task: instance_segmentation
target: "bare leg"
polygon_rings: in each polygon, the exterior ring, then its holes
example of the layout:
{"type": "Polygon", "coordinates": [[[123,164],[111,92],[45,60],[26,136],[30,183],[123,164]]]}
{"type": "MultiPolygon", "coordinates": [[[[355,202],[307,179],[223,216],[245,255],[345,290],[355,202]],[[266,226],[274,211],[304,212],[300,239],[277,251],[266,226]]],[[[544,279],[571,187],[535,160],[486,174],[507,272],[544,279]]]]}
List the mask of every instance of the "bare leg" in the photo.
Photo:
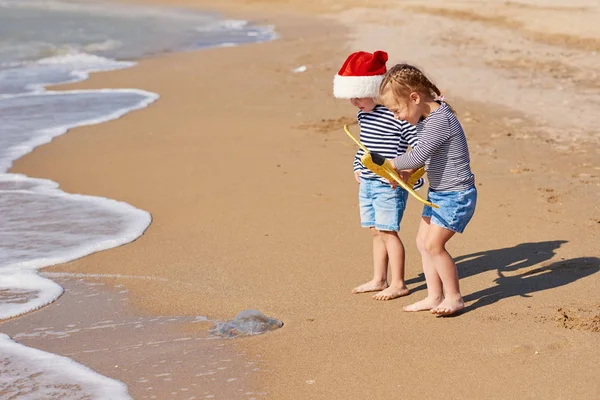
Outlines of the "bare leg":
{"type": "Polygon", "coordinates": [[[417,246],[422,258],[423,269],[425,276],[427,286],[428,294],[426,298],[403,308],[404,310],[410,312],[431,310],[439,305],[444,300],[442,282],[434,265],[432,260],[426,250],[426,241],[430,227],[430,218],[422,217],[417,236],[417,246]]]}
{"type": "Polygon", "coordinates": [[[409,294],[409,291],[404,282],[405,266],[405,248],[397,232],[393,231],[380,231],[380,236],[385,246],[389,262],[389,266],[391,271],[391,282],[390,286],[373,296],[374,299],[379,300],[391,300],[409,294]]]}
{"type": "Polygon", "coordinates": [[[443,287],[444,299],[440,304],[430,310],[432,313],[440,315],[451,315],[464,308],[464,304],[459,285],[458,275],[455,263],[445,247],[448,240],[454,236],[455,232],[449,230],[432,224],[428,230],[426,239],[425,250],[436,269],[438,275],[442,282],[443,287]]]}
{"type": "Polygon", "coordinates": [[[388,287],[387,278],[387,274],[388,256],[385,244],[381,236],[379,231],[374,228],[369,228],[373,236],[373,259],[374,271],[372,280],[354,288],[351,292],[355,294],[368,292],[380,291],[388,287]]]}

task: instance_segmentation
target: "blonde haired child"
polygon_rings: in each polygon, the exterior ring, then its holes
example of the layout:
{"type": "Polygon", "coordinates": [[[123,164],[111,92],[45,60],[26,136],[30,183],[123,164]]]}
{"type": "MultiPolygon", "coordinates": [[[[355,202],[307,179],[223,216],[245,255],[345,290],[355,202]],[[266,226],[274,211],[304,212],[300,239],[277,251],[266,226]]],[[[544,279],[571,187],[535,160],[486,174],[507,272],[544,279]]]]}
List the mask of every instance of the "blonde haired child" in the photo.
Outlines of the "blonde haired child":
{"type": "MultiPolygon", "coordinates": [[[[379,292],[372,296],[377,300],[390,300],[410,293],[404,282],[405,260],[405,248],[398,234],[408,195],[403,188],[392,188],[386,180],[374,174],[360,162],[364,150],[358,150],[354,158],[354,176],[359,185],[359,200],[361,225],[371,230],[373,251],[373,279],[353,289],[352,293],[379,292]],[[388,285],[388,264],[391,271],[391,281],[388,285]]],[[[361,51],[350,54],[334,79],[334,97],[349,99],[351,104],[359,109],[357,117],[360,128],[360,140],[369,150],[390,158],[403,154],[409,146],[417,146],[417,141],[414,127],[404,121],[397,121],[388,109],[376,102],[380,84],[386,71],[387,52],[379,51],[371,53],[361,51]]],[[[419,187],[424,184],[421,179],[414,187],[419,187]]]]}
{"type": "Polygon", "coordinates": [[[387,72],[380,86],[380,96],[382,103],[392,111],[397,119],[407,121],[416,127],[419,146],[393,160],[397,171],[412,169],[425,165],[429,184],[428,200],[440,207],[436,209],[425,205],[417,236],[417,246],[421,255],[428,293],[425,299],[405,307],[405,311],[419,311],[428,310],[437,315],[451,315],[464,308],[464,303],[460,290],[456,265],[444,245],[457,233],[462,233],[474,214],[477,197],[477,192],[470,166],[470,158],[465,134],[453,111],[445,101],[438,88],[416,67],[406,64],[398,64],[387,72]]]}

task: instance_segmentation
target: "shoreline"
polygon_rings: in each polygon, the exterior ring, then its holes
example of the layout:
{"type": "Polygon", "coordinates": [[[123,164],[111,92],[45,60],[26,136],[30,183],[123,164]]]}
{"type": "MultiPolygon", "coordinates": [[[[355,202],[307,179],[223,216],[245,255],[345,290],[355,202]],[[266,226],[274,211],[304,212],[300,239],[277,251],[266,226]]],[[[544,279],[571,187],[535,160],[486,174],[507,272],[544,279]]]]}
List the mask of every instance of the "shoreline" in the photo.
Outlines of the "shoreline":
{"type": "MultiPolygon", "coordinates": [[[[207,331],[211,322],[200,316],[190,317],[172,316],[145,316],[138,313],[129,305],[128,292],[123,283],[136,278],[132,277],[88,276],[49,273],[49,278],[56,281],[65,288],[65,293],[52,305],[14,320],[7,331],[14,341],[33,349],[52,349],[51,352],[75,360],[105,377],[125,383],[132,399],[158,399],[171,398],[176,395],[186,399],[190,397],[205,398],[209,396],[235,398],[262,397],[261,392],[252,390],[251,383],[252,377],[264,373],[261,360],[230,349],[225,341],[210,336],[207,331]]],[[[43,381],[30,378],[25,385],[44,387],[43,381]]],[[[11,372],[15,373],[21,367],[23,375],[28,373],[26,368],[11,363],[11,372]]],[[[74,384],[63,376],[64,384],[74,384]]]]}
{"type": "MultiPolygon", "coordinates": [[[[51,276],[58,277],[61,282],[66,282],[69,288],[63,294],[62,287],[60,293],[55,297],[60,297],[60,299],[54,299],[48,304],[43,305],[31,311],[15,316],[11,316],[0,322],[0,325],[16,340],[12,345],[9,340],[5,345],[17,348],[21,343],[25,346],[30,346],[31,351],[27,350],[30,357],[50,358],[54,357],[55,362],[60,363],[69,363],[68,357],[77,356],[77,360],[85,364],[76,366],[75,369],[80,368],[85,370],[87,366],[93,368],[89,375],[91,380],[90,384],[92,384],[97,371],[97,378],[103,379],[102,373],[106,373],[106,383],[109,383],[114,372],[105,364],[110,364],[113,362],[106,357],[114,357],[116,355],[100,357],[99,360],[84,354],[87,353],[105,352],[111,349],[75,351],[79,346],[87,347],[91,344],[98,345],[98,339],[92,336],[82,338],[78,335],[73,335],[72,332],[76,332],[88,330],[88,333],[99,327],[94,326],[102,323],[92,324],[94,320],[99,315],[113,312],[121,317],[127,313],[132,319],[134,315],[129,310],[125,311],[118,306],[116,311],[111,307],[106,307],[96,302],[85,301],[84,309],[79,305],[73,303],[83,303],[85,300],[77,300],[77,295],[81,295],[82,292],[75,293],[76,298],[72,298],[73,294],[73,282],[70,282],[68,276],[81,276],[84,278],[77,280],[79,285],[84,285],[95,286],[94,281],[110,281],[117,282],[123,279],[127,281],[131,276],[117,274],[113,275],[107,274],[66,274],[47,272],[53,267],[59,267],[64,264],[57,261],[55,264],[39,268],[33,273],[38,273],[42,277],[51,276]],[[63,333],[53,331],[55,324],[65,324],[64,319],[68,320],[75,315],[79,320],[76,324],[91,324],[88,328],[76,329],[62,328],[63,333]],[[31,333],[26,333],[19,330],[21,326],[25,326],[29,325],[36,326],[40,326],[40,320],[42,325],[54,325],[50,328],[37,328],[31,333]],[[51,339],[62,339],[69,338],[66,345],[63,343],[58,345],[51,339]],[[94,310],[93,315],[87,314],[85,310],[91,307],[94,310]],[[45,355],[43,351],[39,351],[36,349],[46,349],[49,353],[45,355]],[[30,338],[41,338],[41,342],[30,338]],[[70,336],[78,336],[71,341],[70,336]],[[49,336],[51,343],[45,342],[49,336]],[[64,315],[65,309],[68,309],[67,315],[64,315]],[[57,311],[56,307],[61,307],[57,311]]],[[[68,125],[64,126],[65,132],[52,137],[49,142],[66,135],[69,131],[75,131],[84,129],[90,126],[101,125],[114,120],[119,119],[131,112],[146,108],[150,103],[154,103],[158,98],[158,94],[129,86],[118,88],[103,85],[95,90],[85,85],[91,76],[101,76],[108,73],[135,67],[139,60],[135,62],[127,62],[107,59],[117,65],[112,69],[100,69],[96,70],[92,68],[83,72],[79,71],[81,75],[58,83],[41,85],[43,92],[50,95],[54,95],[77,93],[86,93],[95,91],[99,93],[113,92],[142,93],[148,95],[149,99],[140,106],[137,105],[125,112],[119,111],[96,120],[89,120],[83,121],[75,127],[68,125]],[[123,64],[128,64],[125,68],[123,64]]],[[[244,388],[248,386],[244,382],[243,377],[236,378],[232,378],[215,383],[208,380],[215,381],[215,379],[210,377],[197,379],[198,377],[217,373],[220,371],[211,371],[204,373],[197,374],[195,379],[190,374],[196,366],[189,356],[184,361],[180,360],[176,362],[178,369],[185,368],[187,375],[187,380],[203,381],[203,386],[210,386],[212,392],[219,394],[227,393],[227,397],[240,396],[239,392],[243,392],[240,398],[246,398],[251,394],[264,395],[260,392],[250,392],[244,388]]],[[[6,173],[9,176],[21,177],[41,182],[43,181],[53,187],[56,183],[56,192],[66,196],[73,195],[75,197],[82,196],[80,192],[69,193],[61,183],[47,178],[43,174],[29,175],[14,171],[14,163],[18,163],[23,158],[28,156],[32,153],[38,151],[38,147],[43,147],[45,143],[41,145],[37,144],[29,151],[11,162],[11,166],[6,173]]],[[[241,359],[239,354],[229,354],[222,350],[225,346],[225,341],[220,344],[212,345],[203,344],[201,349],[207,365],[210,361],[212,366],[215,362],[209,359],[221,357],[241,359]]],[[[205,323],[206,326],[199,331],[195,327],[194,329],[184,326],[179,328],[192,333],[195,340],[203,340],[208,343],[217,338],[211,337],[207,332],[209,326],[205,323]]],[[[247,367],[256,363],[257,361],[246,363],[238,360],[229,367],[230,372],[247,375],[252,372],[243,372],[242,367],[247,367]]],[[[44,386],[48,384],[63,385],[59,381],[53,382],[48,382],[45,372],[52,373],[44,370],[41,365],[39,375],[44,375],[39,382],[32,378],[28,383],[34,386],[39,385],[44,386]]],[[[142,396],[145,393],[136,388],[141,381],[133,382],[130,374],[126,380],[136,398],[147,398],[142,396]]],[[[112,302],[114,294],[114,287],[113,290],[104,291],[84,296],[87,297],[93,297],[98,296],[105,301],[112,302]]],[[[26,367],[19,364],[21,360],[17,358],[8,361],[13,369],[11,371],[17,374],[22,374],[17,370],[22,367],[26,372],[26,367]]],[[[100,196],[88,195],[92,201],[105,201],[117,203],[120,201],[104,196],[100,196]]],[[[118,340],[124,335],[130,335],[131,333],[124,333],[115,328],[109,335],[118,340]]],[[[171,357],[176,356],[181,347],[172,345],[170,351],[164,356],[171,357]]],[[[161,388],[157,392],[159,396],[163,398],[168,395],[165,388],[168,384],[163,383],[161,388]]],[[[146,339],[150,339],[153,334],[162,335],[166,334],[155,328],[150,333],[146,332],[146,339]]],[[[85,258],[88,254],[74,257],[70,262],[76,262],[81,259],[85,258]]],[[[15,390],[21,390],[8,385],[5,394],[11,393],[15,390]]],[[[149,59],[169,55],[166,53],[158,56],[142,57],[142,60],[149,59]]],[[[119,377],[114,377],[116,386],[122,385],[119,377]]],[[[97,394],[100,394],[91,385],[88,389],[97,394]]],[[[115,325],[131,325],[136,322],[129,322],[115,325]]],[[[123,202],[127,207],[135,208],[132,204],[123,202]]],[[[180,377],[175,384],[176,385],[185,380],[180,377]]],[[[92,254],[99,252],[106,251],[106,248],[92,252],[92,254]]],[[[181,340],[193,338],[173,339],[173,343],[181,340]]],[[[184,351],[186,355],[199,349],[194,350],[184,351]]],[[[65,377],[66,381],[65,386],[70,384],[69,378],[65,377]]],[[[139,373],[145,370],[138,368],[134,373],[139,373]]],[[[200,51],[203,49],[199,49],[185,51],[188,52],[200,51]]],[[[140,237],[133,240],[128,240],[127,244],[134,242],[140,237]]],[[[212,48],[229,47],[227,46],[213,46],[212,48]]],[[[216,370],[225,370],[225,367],[220,367],[216,370]]],[[[135,346],[129,346],[126,350],[137,347],[135,346]]],[[[177,317],[168,319],[169,321],[178,319],[177,317]]],[[[54,282],[56,279],[52,278],[52,283],[58,287],[54,282]]],[[[135,209],[145,213],[147,212],[141,209],[135,209]]],[[[120,247],[125,244],[121,244],[113,247],[120,247]]],[[[253,371],[259,371],[259,368],[254,368],[253,371]]],[[[172,377],[164,380],[172,381],[172,377]]],[[[153,389],[151,386],[145,389],[148,390],[153,389]]],[[[186,391],[190,388],[182,389],[182,395],[184,390],[186,391]]],[[[119,399],[124,393],[119,393],[119,399]]],[[[191,386],[198,386],[194,382],[191,386]]],[[[167,360],[163,360],[158,363],[163,363],[167,360]]],[[[218,321],[205,321],[213,323],[218,321]]],[[[204,393],[210,396],[210,393],[206,392],[204,393]]],[[[151,398],[157,398],[154,394],[151,398]]],[[[141,238],[144,232],[140,233],[141,238]]],[[[220,360],[223,361],[233,361],[231,360],[220,360]]],[[[140,276],[140,278],[148,278],[146,277],[140,276]]],[[[120,299],[121,302],[126,299],[120,299]]],[[[76,326],[72,324],[67,326],[76,326]]],[[[22,359],[26,360],[27,356],[22,359]]],[[[38,94],[37,90],[34,94],[38,94]]],[[[117,395],[116,391],[113,394],[117,395]]]]}
{"type": "Polygon", "coordinates": [[[227,318],[248,307],[284,321],[283,329],[231,343],[232,347],[262,357],[270,372],[256,383],[269,389],[267,397],[280,399],[304,397],[317,398],[424,396],[476,397],[494,393],[496,398],[572,397],[592,399],[598,388],[594,381],[599,338],[588,330],[564,330],[555,321],[565,306],[573,319],[595,309],[595,288],[600,281],[598,258],[600,211],[580,206],[598,198],[598,165],[592,148],[576,153],[557,151],[555,143],[527,130],[528,118],[512,110],[459,99],[452,101],[467,132],[476,178],[483,197],[475,219],[465,234],[449,246],[457,261],[468,311],[458,318],[440,320],[425,314],[411,315],[401,312],[401,306],[424,294],[419,258],[412,243],[420,208],[410,201],[402,226],[407,252],[407,278],[413,292],[408,298],[384,303],[349,294],[350,288],[369,274],[368,236],[355,224],[355,190],[348,171],[354,148],[342,135],[340,121],[353,117],[353,109],[331,98],[331,78],[350,48],[339,48],[348,32],[308,18],[279,16],[284,34],[279,41],[226,49],[209,49],[145,59],[132,69],[92,75],[88,81],[66,87],[134,87],[161,94],[161,100],[148,109],[132,113],[119,120],[83,128],[60,137],[15,162],[11,170],[58,181],[64,191],[111,197],[151,212],[156,218],[144,235],[133,243],[43,271],[145,275],[177,278],[177,282],[128,284],[135,310],[158,315],[194,315],[194,311],[227,318]],[[462,365],[460,376],[479,381],[478,387],[460,383],[455,364],[462,365]],[[436,386],[422,372],[443,371],[436,386]],[[294,75],[290,69],[307,64],[308,71],[294,75]],[[208,164],[228,178],[205,172],[208,164]]]}

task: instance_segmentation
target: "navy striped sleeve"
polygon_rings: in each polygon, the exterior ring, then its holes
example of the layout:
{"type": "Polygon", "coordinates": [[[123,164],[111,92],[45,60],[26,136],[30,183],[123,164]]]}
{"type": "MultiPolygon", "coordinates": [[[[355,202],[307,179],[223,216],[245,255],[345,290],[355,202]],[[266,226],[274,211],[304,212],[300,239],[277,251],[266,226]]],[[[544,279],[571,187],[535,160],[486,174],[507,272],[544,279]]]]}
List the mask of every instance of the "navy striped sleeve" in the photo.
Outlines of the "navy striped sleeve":
{"type": "Polygon", "coordinates": [[[402,132],[404,138],[413,149],[418,145],[418,138],[417,134],[416,127],[407,123],[406,124],[406,125],[402,132]]]}
{"type": "MultiPolygon", "coordinates": [[[[391,159],[406,152],[409,145],[416,146],[416,140],[415,128],[406,121],[400,121],[395,119],[393,113],[382,105],[376,105],[374,109],[369,112],[359,111],[357,118],[360,128],[360,140],[370,152],[378,153],[386,158],[391,159]]],[[[354,171],[360,171],[362,177],[368,179],[377,179],[385,183],[389,183],[385,179],[375,174],[360,163],[360,159],[364,154],[363,150],[359,149],[356,154],[354,160],[354,171]]],[[[415,188],[421,187],[425,181],[420,180],[416,183],[415,188]]]]}

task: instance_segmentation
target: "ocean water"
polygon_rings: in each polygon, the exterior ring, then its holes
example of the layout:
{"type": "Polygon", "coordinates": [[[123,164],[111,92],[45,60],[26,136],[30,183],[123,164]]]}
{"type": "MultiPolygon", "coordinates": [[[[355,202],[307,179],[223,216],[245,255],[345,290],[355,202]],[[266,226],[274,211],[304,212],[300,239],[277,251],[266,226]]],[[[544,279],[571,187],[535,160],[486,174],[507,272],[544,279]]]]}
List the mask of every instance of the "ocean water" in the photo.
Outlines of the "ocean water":
{"type": "MultiPolygon", "coordinates": [[[[271,40],[276,37],[272,27],[255,26],[246,21],[228,20],[218,15],[187,10],[109,5],[90,0],[67,1],[19,0],[0,0],[0,320],[17,317],[52,303],[64,292],[60,285],[38,274],[40,268],[76,259],[92,253],[129,243],[142,235],[151,222],[151,214],[132,205],[110,199],[63,192],[56,182],[8,173],[13,161],[74,127],[101,123],[148,106],[159,98],[158,94],[145,91],[140,88],[122,89],[55,91],[46,89],[47,85],[85,80],[89,73],[132,67],[141,58],[168,52],[196,50],[207,47],[240,45],[271,40]]],[[[63,365],[69,371],[59,385],[74,384],[97,396],[101,387],[112,391],[114,398],[130,398],[120,382],[106,383],[103,377],[67,359],[22,346],[0,333],[0,362],[7,353],[17,366],[39,365],[39,373],[52,380],[51,369],[45,365],[63,365]]],[[[11,379],[18,379],[19,375],[3,370],[0,390],[11,379]]],[[[69,398],[81,398],[73,392],[69,398]]],[[[46,398],[42,392],[37,398],[46,398]]]]}
{"type": "MultiPolygon", "coordinates": [[[[232,347],[226,340],[212,336],[207,329],[213,322],[202,316],[149,316],[138,313],[130,304],[130,294],[124,285],[115,282],[105,275],[59,273],[43,271],[43,275],[52,279],[64,287],[66,293],[48,308],[7,322],[3,326],[4,333],[11,337],[12,344],[0,334],[0,399],[6,399],[22,390],[36,388],[47,391],[63,384],[82,386],[68,393],[67,399],[110,399],[125,398],[121,385],[110,385],[112,396],[101,396],[91,380],[89,368],[104,375],[127,383],[127,394],[136,399],[199,399],[258,400],[267,394],[253,385],[254,381],[269,369],[260,355],[253,352],[244,352],[232,347]],[[30,360],[19,353],[24,349],[14,343],[37,350],[50,351],[75,360],[78,364],[60,363],[69,367],[64,375],[45,374],[47,366],[40,362],[30,365],[30,360]],[[2,339],[16,351],[6,361],[2,339]],[[82,375],[74,375],[73,369],[81,370],[82,375]],[[10,383],[5,379],[8,375],[10,370],[10,383]],[[92,384],[86,384],[89,377],[92,384]]],[[[119,275],[119,283],[132,280],[167,281],[185,286],[191,283],[146,276],[119,275]]],[[[15,399],[54,399],[58,396],[22,396],[15,399]]]]}
{"type": "Polygon", "coordinates": [[[131,399],[124,384],[96,373],[71,359],[21,345],[13,341],[6,335],[0,333],[0,354],[7,360],[0,376],[0,394],[7,395],[3,398],[17,398],[22,397],[25,393],[34,395],[26,398],[35,399],[79,399],[90,398],[122,400],[131,399]],[[12,377],[20,378],[22,385],[12,385],[12,377]],[[1,390],[4,386],[8,390],[1,390]]]}

